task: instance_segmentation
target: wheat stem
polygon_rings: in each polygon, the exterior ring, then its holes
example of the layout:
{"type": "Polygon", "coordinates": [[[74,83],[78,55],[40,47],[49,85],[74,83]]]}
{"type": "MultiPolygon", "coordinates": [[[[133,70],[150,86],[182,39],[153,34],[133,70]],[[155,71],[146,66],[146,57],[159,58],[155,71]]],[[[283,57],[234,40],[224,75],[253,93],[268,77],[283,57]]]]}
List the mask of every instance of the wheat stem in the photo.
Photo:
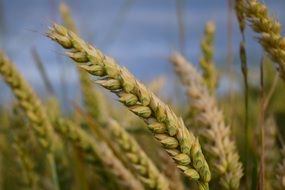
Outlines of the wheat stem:
{"type": "Polygon", "coordinates": [[[248,170],[248,164],[247,164],[249,157],[248,159],[249,149],[249,143],[250,139],[249,132],[249,94],[248,87],[249,89],[248,82],[248,75],[247,56],[245,44],[246,44],[245,38],[245,34],[246,20],[244,11],[243,6],[243,1],[245,0],[236,0],[235,5],[236,15],[238,20],[239,26],[240,31],[242,38],[240,42],[240,49],[239,53],[241,65],[241,70],[243,75],[244,85],[244,102],[245,108],[244,106],[245,112],[244,124],[245,138],[245,175],[250,172],[248,170]]]}

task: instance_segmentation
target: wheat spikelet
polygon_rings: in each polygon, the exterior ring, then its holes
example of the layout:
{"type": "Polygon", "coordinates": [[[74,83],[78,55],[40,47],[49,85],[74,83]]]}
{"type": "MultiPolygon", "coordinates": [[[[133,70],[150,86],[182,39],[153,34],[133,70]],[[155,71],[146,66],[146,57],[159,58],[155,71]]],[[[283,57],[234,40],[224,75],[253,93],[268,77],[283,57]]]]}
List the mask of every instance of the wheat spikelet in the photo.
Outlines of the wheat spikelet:
{"type": "Polygon", "coordinates": [[[214,22],[210,21],[206,23],[204,34],[204,38],[202,40],[201,45],[201,49],[203,56],[200,58],[199,63],[203,71],[203,77],[207,85],[210,92],[213,94],[217,86],[217,73],[214,64],[213,59],[214,49],[213,45],[215,29],[215,25],[214,22]]]}
{"type": "Polygon", "coordinates": [[[112,58],[105,56],[97,49],[86,43],[73,33],[62,26],[54,24],[46,35],[57,42],[63,47],[70,50],[67,54],[69,57],[79,64],[79,66],[87,71],[92,75],[100,77],[96,82],[117,95],[120,101],[134,113],[143,119],[148,124],[148,128],[153,132],[157,140],[162,144],[165,149],[176,162],[177,166],[183,171],[185,175],[198,181],[200,189],[208,189],[208,182],[210,181],[211,175],[197,138],[190,132],[186,128],[181,118],[178,118],[170,108],[162,102],[152,93],[147,90],[146,87],[139,82],[125,69],[116,64],[112,58]]]}
{"type": "Polygon", "coordinates": [[[168,190],[169,186],[168,182],[165,178],[158,170],[156,167],[148,157],[137,143],[135,139],[133,138],[121,127],[119,125],[115,120],[112,120],[108,122],[108,127],[112,133],[113,139],[119,146],[122,151],[126,154],[125,158],[126,157],[128,161],[132,166],[135,170],[140,180],[147,188],[151,189],[164,190],[168,190]]]}
{"type": "Polygon", "coordinates": [[[97,142],[83,130],[78,127],[71,122],[67,121],[63,119],[58,119],[55,126],[57,131],[64,137],[68,139],[72,142],[84,152],[88,155],[90,160],[96,161],[101,160],[105,166],[116,176],[119,181],[125,188],[142,190],[143,188],[141,184],[134,177],[123,165],[115,156],[109,148],[102,143],[100,148],[99,142],[97,142]]]}
{"type": "Polygon", "coordinates": [[[259,34],[258,38],[259,42],[264,49],[270,56],[272,60],[278,64],[280,75],[284,81],[285,79],[285,41],[284,37],[280,35],[281,26],[279,22],[274,18],[269,16],[267,8],[264,4],[256,0],[249,0],[244,2],[244,12],[248,21],[249,21],[251,27],[255,32],[259,34]]]}
{"type": "Polygon", "coordinates": [[[278,164],[276,172],[277,179],[276,182],[277,182],[276,187],[277,189],[281,190],[285,189],[285,147],[283,146],[282,150],[281,148],[282,159],[280,163],[278,164]]]}
{"type": "Polygon", "coordinates": [[[171,58],[171,62],[172,62],[178,75],[181,80],[187,91],[187,95],[191,98],[193,106],[198,112],[195,118],[201,124],[201,128],[200,132],[202,137],[204,137],[205,141],[204,149],[210,156],[209,164],[210,162],[210,167],[215,174],[219,176],[220,180],[220,184],[226,189],[238,189],[242,175],[242,166],[239,160],[239,156],[237,152],[235,144],[233,140],[231,140],[231,132],[230,127],[226,126],[224,122],[222,113],[218,109],[215,98],[209,94],[207,87],[206,87],[200,74],[193,68],[191,64],[186,61],[182,55],[178,54],[174,54],[171,58]]]}

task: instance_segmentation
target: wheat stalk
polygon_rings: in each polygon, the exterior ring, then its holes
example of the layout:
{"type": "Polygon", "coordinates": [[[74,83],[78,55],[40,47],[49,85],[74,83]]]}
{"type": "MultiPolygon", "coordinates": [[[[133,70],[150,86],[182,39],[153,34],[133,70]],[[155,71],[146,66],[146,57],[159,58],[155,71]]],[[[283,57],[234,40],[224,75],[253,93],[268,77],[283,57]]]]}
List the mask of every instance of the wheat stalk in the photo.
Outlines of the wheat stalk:
{"type": "Polygon", "coordinates": [[[5,56],[3,52],[0,51],[0,73],[5,81],[10,87],[18,100],[20,107],[24,110],[26,115],[30,122],[38,138],[39,144],[46,150],[47,154],[47,158],[51,167],[54,184],[56,189],[59,189],[58,181],[56,171],[56,167],[53,153],[54,149],[53,144],[54,139],[52,128],[50,123],[38,97],[36,95],[32,89],[21,75],[14,66],[12,62],[5,56]]]}
{"type": "Polygon", "coordinates": [[[209,159],[210,167],[215,174],[219,176],[221,185],[226,189],[238,189],[242,175],[242,166],[239,160],[239,156],[236,150],[235,142],[231,138],[231,131],[230,127],[226,126],[223,119],[223,115],[217,106],[215,98],[209,93],[201,75],[197,71],[181,54],[174,54],[171,59],[178,76],[187,90],[187,95],[191,98],[193,106],[198,112],[194,119],[201,124],[201,135],[206,141],[203,147],[209,155],[209,159]]]}
{"type": "Polygon", "coordinates": [[[169,186],[168,182],[165,178],[158,170],[156,167],[148,157],[137,143],[135,139],[133,138],[121,127],[119,125],[115,120],[110,120],[108,123],[108,128],[109,128],[112,135],[114,141],[118,144],[120,148],[126,155],[125,157],[135,170],[137,175],[140,180],[147,188],[151,189],[164,190],[168,190],[169,186]]]}
{"type": "Polygon", "coordinates": [[[170,155],[176,162],[178,167],[183,171],[185,175],[198,181],[201,189],[208,189],[208,182],[210,181],[211,175],[208,166],[200,147],[198,140],[192,133],[187,130],[181,118],[178,118],[170,108],[162,102],[152,93],[147,90],[146,87],[139,82],[125,69],[116,64],[112,58],[105,56],[98,50],[85,42],[72,32],[60,25],[54,24],[46,35],[57,42],[63,47],[70,50],[67,54],[69,57],[79,64],[79,66],[93,75],[101,78],[95,82],[116,94],[121,102],[131,111],[143,119],[148,124],[148,128],[153,132],[156,138],[163,146],[170,155]]]}
{"type": "Polygon", "coordinates": [[[213,93],[214,93],[217,86],[217,73],[214,64],[213,60],[214,50],[213,44],[214,40],[215,26],[214,22],[210,21],[206,23],[206,24],[204,32],[204,36],[201,43],[201,47],[202,55],[204,55],[200,58],[199,63],[202,69],[203,73],[203,77],[207,85],[210,92],[213,93]]]}
{"type": "Polygon", "coordinates": [[[139,181],[137,181],[134,177],[123,165],[115,156],[112,152],[106,145],[102,144],[101,143],[99,147],[99,142],[95,141],[91,136],[89,136],[87,132],[81,129],[77,126],[71,122],[63,119],[57,119],[57,123],[55,126],[57,131],[64,137],[72,142],[86,154],[91,160],[95,161],[99,160],[103,162],[103,163],[111,172],[111,173],[115,175],[119,181],[125,188],[142,190],[143,188],[139,181]]]}
{"type": "Polygon", "coordinates": [[[235,7],[237,19],[238,19],[239,27],[242,38],[240,42],[240,49],[239,53],[241,65],[241,70],[243,75],[244,85],[244,103],[245,113],[244,124],[245,140],[245,144],[246,146],[244,152],[245,150],[245,164],[244,162],[245,168],[245,176],[248,172],[248,164],[247,164],[249,149],[248,150],[249,140],[249,112],[249,92],[248,87],[249,89],[248,79],[248,75],[247,56],[246,49],[245,45],[246,45],[245,33],[246,21],[245,14],[243,6],[244,0],[236,0],[235,3],[235,7]]]}
{"type": "Polygon", "coordinates": [[[268,11],[266,5],[256,0],[248,0],[243,2],[244,13],[246,17],[249,22],[252,29],[257,33],[259,33],[258,40],[261,45],[264,49],[270,56],[272,60],[278,64],[279,68],[279,73],[283,80],[285,80],[285,38],[280,34],[281,28],[281,24],[274,18],[269,16],[268,11]]]}

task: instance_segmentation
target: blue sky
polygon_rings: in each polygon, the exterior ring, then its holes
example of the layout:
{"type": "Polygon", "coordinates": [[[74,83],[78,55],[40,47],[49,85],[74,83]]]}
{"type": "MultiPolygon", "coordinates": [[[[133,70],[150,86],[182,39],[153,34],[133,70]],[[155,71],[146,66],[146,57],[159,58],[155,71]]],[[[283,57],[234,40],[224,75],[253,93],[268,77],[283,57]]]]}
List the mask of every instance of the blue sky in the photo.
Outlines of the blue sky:
{"type": "MultiPolygon", "coordinates": [[[[171,67],[167,60],[170,54],[179,48],[179,39],[175,4],[175,0],[83,0],[64,0],[71,7],[73,16],[79,28],[82,37],[116,59],[120,64],[125,66],[141,80],[145,82],[150,81],[156,76],[163,75],[169,78],[169,83],[173,83],[174,75],[171,67]]],[[[0,28],[1,33],[0,40],[0,46],[17,65],[19,69],[27,79],[37,90],[41,95],[45,93],[41,79],[32,59],[31,52],[32,47],[37,49],[47,69],[48,74],[54,86],[60,91],[60,76],[65,75],[72,97],[79,97],[79,92],[74,88],[78,83],[74,66],[63,54],[61,48],[56,45],[44,36],[50,21],[60,22],[58,10],[59,0],[0,0],[2,7],[0,15],[2,22],[0,28]]],[[[215,21],[217,28],[215,43],[215,62],[223,69],[226,63],[227,49],[227,0],[183,0],[184,4],[183,8],[184,14],[186,55],[192,63],[197,64],[200,54],[200,41],[203,34],[204,24],[209,20],[215,21]]],[[[254,40],[254,35],[248,28],[246,33],[248,43],[249,61],[253,66],[261,54],[261,49],[254,40]]],[[[278,18],[281,23],[285,22],[284,12],[285,2],[281,0],[266,0],[265,2],[269,7],[272,14],[278,18]]],[[[236,68],[239,69],[238,52],[240,36],[235,16],[233,14],[233,39],[234,57],[236,68]]],[[[0,85],[2,98],[8,94],[8,89],[1,81],[0,85]]],[[[227,89],[226,80],[222,80],[221,87],[227,89]]]]}

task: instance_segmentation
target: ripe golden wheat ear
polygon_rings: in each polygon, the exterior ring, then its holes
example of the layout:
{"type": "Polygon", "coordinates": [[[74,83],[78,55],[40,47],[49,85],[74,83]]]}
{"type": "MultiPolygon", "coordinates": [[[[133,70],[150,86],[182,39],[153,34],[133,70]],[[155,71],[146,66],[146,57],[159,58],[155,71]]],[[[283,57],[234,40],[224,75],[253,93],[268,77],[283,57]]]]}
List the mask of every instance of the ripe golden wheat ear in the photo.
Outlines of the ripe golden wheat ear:
{"type": "Polygon", "coordinates": [[[200,135],[205,141],[203,148],[208,155],[210,167],[214,174],[218,175],[220,182],[224,189],[238,189],[240,184],[240,180],[243,174],[241,161],[239,161],[239,157],[234,140],[231,139],[231,128],[224,123],[223,115],[217,106],[215,97],[209,93],[208,89],[200,73],[189,63],[186,60],[181,54],[174,54],[171,58],[172,63],[178,76],[185,87],[188,95],[191,99],[191,105],[199,112],[195,115],[194,119],[198,121],[200,125],[200,135]]]}

